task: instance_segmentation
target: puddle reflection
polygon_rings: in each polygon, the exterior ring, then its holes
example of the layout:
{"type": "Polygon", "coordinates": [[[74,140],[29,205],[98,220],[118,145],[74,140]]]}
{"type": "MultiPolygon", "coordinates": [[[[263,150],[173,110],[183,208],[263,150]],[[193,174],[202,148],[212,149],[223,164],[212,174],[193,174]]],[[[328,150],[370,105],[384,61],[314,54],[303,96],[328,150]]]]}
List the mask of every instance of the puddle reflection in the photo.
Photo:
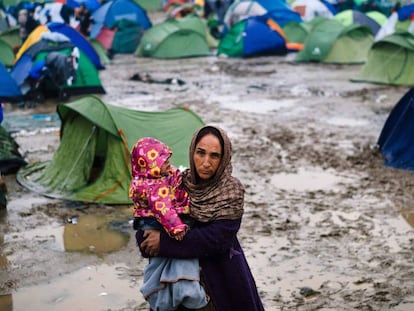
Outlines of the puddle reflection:
{"type": "MultiPolygon", "coordinates": [[[[77,219],[76,223],[69,223],[64,226],[63,241],[64,249],[68,252],[91,252],[100,254],[117,251],[128,243],[130,234],[120,232],[121,228],[118,230],[110,226],[111,220],[106,217],[91,215],[84,215],[77,219]]],[[[129,223],[126,219],[125,223],[129,223]]]]}

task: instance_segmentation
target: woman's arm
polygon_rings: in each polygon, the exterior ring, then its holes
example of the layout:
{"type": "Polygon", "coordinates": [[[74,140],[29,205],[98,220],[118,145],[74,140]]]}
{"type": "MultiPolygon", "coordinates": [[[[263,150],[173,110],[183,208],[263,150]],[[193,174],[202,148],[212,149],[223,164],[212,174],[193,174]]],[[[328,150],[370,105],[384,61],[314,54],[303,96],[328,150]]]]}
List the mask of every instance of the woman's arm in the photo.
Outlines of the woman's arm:
{"type": "Polygon", "coordinates": [[[171,258],[197,258],[207,256],[212,256],[222,254],[226,252],[232,247],[241,223],[241,219],[237,220],[218,220],[208,223],[201,223],[189,230],[182,241],[177,241],[169,237],[165,232],[158,232],[159,239],[155,236],[150,235],[145,240],[143,231],[138,230],[136,234],[137,243],[144,257],[150,256],[148,255],[171,258]]]}

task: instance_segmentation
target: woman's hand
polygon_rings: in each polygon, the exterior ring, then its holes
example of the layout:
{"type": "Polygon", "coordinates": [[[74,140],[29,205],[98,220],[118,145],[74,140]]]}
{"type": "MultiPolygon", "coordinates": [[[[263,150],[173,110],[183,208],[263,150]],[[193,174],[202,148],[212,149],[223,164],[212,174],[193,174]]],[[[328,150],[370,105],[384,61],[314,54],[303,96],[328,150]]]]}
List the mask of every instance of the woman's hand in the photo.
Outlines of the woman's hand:
{"type": "Polygon", "coordinates": [[[150,256],[157,256],[159,252],[160,244],[160,231],[151,229],[152,230],[145,230],[143,236],[145,240],[140,244],[140,248],[146,253],[150,256]]]}

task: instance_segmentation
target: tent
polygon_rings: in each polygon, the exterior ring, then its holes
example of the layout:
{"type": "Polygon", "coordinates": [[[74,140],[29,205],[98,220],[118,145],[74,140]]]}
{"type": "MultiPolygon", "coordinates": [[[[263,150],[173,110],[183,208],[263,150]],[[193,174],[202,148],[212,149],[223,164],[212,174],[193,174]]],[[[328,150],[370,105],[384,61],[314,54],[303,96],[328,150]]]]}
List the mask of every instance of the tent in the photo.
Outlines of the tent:
{"type": "Polygon", "coordinates": [[[60,144],[51,161],[31,164],[19,170],[17,177],[18,182],[33,191],[41,193],[47,196],[75,201],[90,202],[110,204],[131,204],[128,194],[131,172],[129,157],[129,152],[136,141],[140,138],[147,136],[156,137],[171,146],[173,153],[171,163],[178,167],[183,166],[188,167],[188,152],[192,134],[203,125],[203,121],[193,112],[188,109],[176,108],[164,111],[155,112],[133,110],[105,103],[95,96],[86,96],[78,100],[70,103],[58,105],[57,110],[61,120],[60,144]]]}
{"type": "Polygon", "coordinates": [[[224,21],[225,27],[223,32],[224,34],[229,30],[238,22],[254,16],[261,16],[266,14],[279,24],[282,28],[286,23],[293,21],[299,22],[303,20],[302,19],[299,13],[291,9],[285,2],[280,0],[270,1],[259,0],[257,1],[250,1],[245,0],[241,1],[235,1],[228,9],[224,17],[224,21]]]}
{"type": "Polygon", "coordinates": [[[176,19],[171,18],[155,25],[144,33],[135,53],[137,56],[169,59],[180,58],[206,56],[211,55],[207,38],[207,27],[205,22],[201,17],[188,15],[182,18],[176,19]]]}
{"type": "Polygon", "coordinates": [[[393,108],[384,124],[377,142],[380,151],[384,159],[385,165],[400,169],[414,170],[414,98],[414,88],[411,88],[399,101],[393,108]]]}
{"type": "Polygon", "coordinates": [[[414,33],[414,21],[412,17],[414,13],[414,4],[410,4],[402,7],[397,11],[392,13],[388,18],[386,22],[385,22],[377,33],[375,37],[375,41],[378,41],[388,35],[392,34],[396,32],[409,32],[414,33]]]}
{"type": "Polygon", "coordinates": [[[11,71],[11,75],[18,85],[26,99],[32,99],[33,95],[41,94],[45,97],[58,96],[63,99],[70,95],[89,94],[103,94],[105,91],[100,80],[98,71],[94,65],[82,50],[79,49],[78,67],[75,72],[75,79],[71,85],[66,83],[58,85],[54,84],[55,80],[45,79],[39,88],[35,89],[32,84],[33,81],[29,80],[29,75],[32,69],[36,68],[42,61],[45,61],[47,56],[52,52],[56,52],[67,55],[71,54],[75,46],[69,41],[58,41],[48,40],[48,37],[43,37],[43,39],[30,46],[22,55],[15,64],[11,71]]]}
{"type": "Polygon", "coordinates": [[[224,55],[232,57],[249,57],[261,55],[285,55],[288,51],[286,43],[286,38],[284,33],[280,26],[271,18],[266,15],[260,16],[252,16],[235,24],[230,30],[220,41],[217,51],[218,55],[224,55]]]}
{"type": "Polygon", "coordinates": [[[291,8],[295,11],[299,13],[303,21],[309,21],[316,17],[333,18],[336,12],[333,12],[330,7],[329,7],[323,2],[319,0],[296,0],[291,3],[291,8]]]}
{"type": "Polygon", "coordinates": [[[138,4],[132,0],[111,0],[103,4],[93,12],[92,16],[94,21],[91,28],[90,37],[99,41],[105,48],[110,49],[115,52],[122,47],[122,43],[134,41],[135,46],[128,49],[128,53],[133,53],[135,50],[141,37],[143,31],[151,28],[152,24],[145,10],[138,4]],[[113,45],[113,40],[118,40],[117,44],[113,45]],[[136,25],[133,27],[130,25],[136,25]],[[132,30],[128,29],[132,27],[132,30]]]}
{"type": "Polygon", "coordinates": [[[128,20],[119,20],[116,24],[112,29],[105,27],[102,28],[98,36],[94,40],[98,42],[104,47],[106,51],[110,51],[111,54],[118,53],[134,53],[142,37],[144,30],[141,26],[132,21],[128,20]]]}
{"type": "Polygon", "coordinates": [[[135,0],[144,10],[149,11],[158,11],[162,9],[162,0],[135,0]]]}
{"type": "Polygon", "coordinates": [[[21,39],[19,35],[19,27],[15,26],[8,29],[0,33],[0,60],[5,66],[10,67],[13,65],[15,56],[15,49],[21,45],[21,39]]]}
{"type": "Polygon", "coordinates": [[[379,30],[381,26],[378,22],[366,14],[362,12],[355,10],[346,10],[341,12],[340,12],[334,16],[335,19],[339,21],[345,26],[349,26],[353,24],[365,25],[366,26],[370,29],[373,35],[375,36],[379,30]]]}
{"type": "Polygon", "coordinates": [[[56,38],[53,40],[68,40],[77,47],[85,54],[98,70],[105,69],[101,61],[100,57],[91,43],[80,33],[70,26],[64,23],[57,23],[53,22],[46,25],[41,25],[36,28],[28,37],[17,53],[15,58],[15,62],[17,62],[21,55],[29,48],[40,40],[45,37],[53,39],[54,36],[56,38]],[[59,34],[64,36],[65,37],[59,36],[59,34]]]}
{"type": "Polygon", "coordinates": [[[344,64],[359,64],[363,63],[367,60],[368,52],[374,40],[372,33],[368,27],[356,24],[345,26],[335,19],[320,18],[318,23],[314,24],[304,43],[304,47],[296,56],[295,61],[302,62],[314,62],[344,64]]]}
{"type": "Polygon", "coordinates": [[[6,102],[12,99],[13,100],[19,101],[23,99],[23,96],[21,91],[18,85],[14,79],[11,76],[9,72],[4,65],[0,62],[0,102],[2,101],[6,101],[6,102]]]}
{"type": "Polygon", "coordinates": [[[398,85],[414,86],[414,72],[412,68],[414,68],[414,34],[407,32],[398,32],[387,36],[374,43],[369,51],[367,61],[361,68],[356,78],[351,81],[357,82],[369,82],[381,84],[398,85]]]}

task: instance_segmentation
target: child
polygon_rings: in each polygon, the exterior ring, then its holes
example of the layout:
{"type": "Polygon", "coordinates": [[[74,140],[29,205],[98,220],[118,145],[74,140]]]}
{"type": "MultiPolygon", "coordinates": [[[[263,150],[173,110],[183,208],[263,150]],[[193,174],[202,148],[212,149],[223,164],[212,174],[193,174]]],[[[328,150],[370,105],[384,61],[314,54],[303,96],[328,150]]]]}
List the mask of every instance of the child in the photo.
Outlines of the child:
{"type": "MultiPolygon", "coordinates": [[[[189,226],[183,222],[179,215],[189,215],[189,196],[181,186],[181,172],[174,167],[169,162],[172,152],[170,148],[162,142],[154,138],[146,137],[137,141],[131,151],[131,158],[132,178],[130,186],[129,195],[134,203],[134,228],[148,229],[161,228],[167,232],[171,237],[181,241],[184,237],[189,226]]],[[[208,302],[205,292],[199,282],[199,270],[198,259],[171,259],[156,257],[151,257],[144,271],[144,283],[140,290],[154,311],[175,310],[180,306],[192,309],[203,308],[208,302]]]]}

